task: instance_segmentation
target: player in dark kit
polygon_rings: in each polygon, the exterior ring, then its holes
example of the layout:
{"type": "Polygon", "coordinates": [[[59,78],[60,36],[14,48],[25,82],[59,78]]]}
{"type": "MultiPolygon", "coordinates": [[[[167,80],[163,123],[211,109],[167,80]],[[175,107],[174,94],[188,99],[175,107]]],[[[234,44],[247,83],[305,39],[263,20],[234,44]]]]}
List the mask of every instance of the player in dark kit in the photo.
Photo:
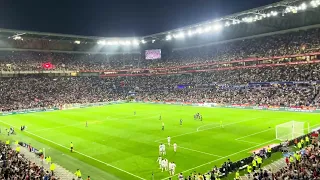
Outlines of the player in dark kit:
{"type": "Polygon", "coordinates": [[[159,119],[160,120],[162,120],[162,116],[160,114],[159,119]]]}
{"type": "Polygon", "coordinates": [[[70,146],[70,152],[73,152],[73,143],[71,141],[70,146]]]}
{"type": "Polygon", "coordinates": [[[182,125],[183,121],[184,120],[180,119],[180,125],[182,125]]]}
{"type": "Polygon", "coordinates": [[[134,115],[136,115],[136,111],[134,111],[134,115]]]}

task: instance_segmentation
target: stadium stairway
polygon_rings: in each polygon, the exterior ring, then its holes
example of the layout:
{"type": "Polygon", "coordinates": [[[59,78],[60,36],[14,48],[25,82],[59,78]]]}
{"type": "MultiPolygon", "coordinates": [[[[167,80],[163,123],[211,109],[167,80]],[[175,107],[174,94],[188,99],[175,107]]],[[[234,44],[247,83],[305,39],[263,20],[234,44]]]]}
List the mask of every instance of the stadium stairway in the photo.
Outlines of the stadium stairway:
{"type": "MultiPolygon", "coordinates": [[[[274,173],[278,171],[279,169],[283,168],[288,165],[285,163],[285,159],[283,158],[282,158],[278,160],[273,162],[272,163],[262,167],[263,170],[266,170],[270,173],[268,174],[273,173],[274,173]]],[[[253,180],[253,175],[249,176],[246,174],[242,176],[241,175],[240,180],[253,180]]],[[[257,170],[256,171],[257,173],[257,170]]]]}
{"type": "MultiPolygon", "coordinates": [[[[34,163],[38,166],[43,166],[45,170],[50,172],[50,164],[47,163],[43,160],[38,157],[35,153],[29,152],[28,148],[22,147],[21,146],[20,153],[24,155],[24,157],[28,159],[30,161],[34,163]]],[[[54,173],[55,177],[61,178],[59,179],[61,180],[71,180],[76,179],[76,176],[72,173],[66,169],[55,163],[55,167],[54,173]]],[[[16,145],[12,145],[12,148],[15,149],[16,147],[16,145]]]]}

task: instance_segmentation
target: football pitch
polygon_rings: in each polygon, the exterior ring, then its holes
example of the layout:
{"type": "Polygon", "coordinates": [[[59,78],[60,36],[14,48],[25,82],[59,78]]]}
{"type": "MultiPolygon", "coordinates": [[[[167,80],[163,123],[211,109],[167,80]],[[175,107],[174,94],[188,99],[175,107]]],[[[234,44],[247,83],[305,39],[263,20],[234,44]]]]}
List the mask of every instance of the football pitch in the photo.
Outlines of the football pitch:
{"type": "MultiPolygon", "coordinates": [[[[275,126],[292,120],[309,123],[311,128],[320,126],[319,118],[320,114],[308,113],[286,112],[221,108],[212,108],[174,105],[127,103],[96,107],[58,111],[2,116],[0,118],[1,128],[12,126],[16,128],[17,134],[9,137],[18,140],[30,144],[37,148],[45,148],[46,155],[51,155],[52,161],[74,172],[79,168],[82,172],[84,178],[90,175],[93,180],[119,180],[152,179],[152,173],[155,180],[169,179],[169,172],[161,172],[156,161],[159,154],[159,143],[165,143],[167,153],[166,157],[170,162],[174,161],[176,165],[176,175],[182,171],[184,175],[188,175],[193,171],[205,173],[216,165],[219,166],[229,158],[234,161],[247,157],[252,151],[269,145],[280,143],[275,138],[275,126]],[[178,149],[176,153],[167,144],[167,136],[171,136],[171,143],[177,143],[178,149]],[[193,120],[193,115],[198,112],[203,115],[203,121],[193,120]],[[70,142],[74,143],[75,153],[70,152],[70,142]],[[19,131],[21,125],[27,126],[27,130],[23,132],[19,131]],[[166,129],[161,130],[163,121],[166,129]],[[183,118],[183,124],[178,123],[183,118]],[[223,128],[219,127],[222,121],[223,128]],[[162,121],[158,118],[162,115],[162,121]],[[88,121],[88,127],[85,126],[88,121]]],[[[3,140],[8,138],[6,135],[0,135],[3,140]]]]}

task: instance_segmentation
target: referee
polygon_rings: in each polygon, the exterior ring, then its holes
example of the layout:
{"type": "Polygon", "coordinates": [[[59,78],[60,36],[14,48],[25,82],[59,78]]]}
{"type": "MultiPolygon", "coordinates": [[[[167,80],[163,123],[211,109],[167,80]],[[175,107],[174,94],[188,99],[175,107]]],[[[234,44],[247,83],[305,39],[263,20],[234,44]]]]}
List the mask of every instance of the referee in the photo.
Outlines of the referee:
{"type": "Polygon", "coordinates": [[[70,151],[73,152],[73,143],[71,141],[70,146],[70,151]]]}

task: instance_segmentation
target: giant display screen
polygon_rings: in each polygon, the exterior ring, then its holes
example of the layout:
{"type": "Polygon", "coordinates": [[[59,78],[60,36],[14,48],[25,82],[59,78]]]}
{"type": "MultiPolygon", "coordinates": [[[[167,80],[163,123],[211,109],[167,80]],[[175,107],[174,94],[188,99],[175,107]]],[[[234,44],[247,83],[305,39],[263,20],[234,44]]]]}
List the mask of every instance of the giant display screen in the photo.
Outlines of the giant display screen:
{"type": "Polygon", "coordinates": [[[146,50],[145,53],[145,58],[146,60],[150,60],[161,59],[161,49],[155,49],[151,50],[146,50]]]}

